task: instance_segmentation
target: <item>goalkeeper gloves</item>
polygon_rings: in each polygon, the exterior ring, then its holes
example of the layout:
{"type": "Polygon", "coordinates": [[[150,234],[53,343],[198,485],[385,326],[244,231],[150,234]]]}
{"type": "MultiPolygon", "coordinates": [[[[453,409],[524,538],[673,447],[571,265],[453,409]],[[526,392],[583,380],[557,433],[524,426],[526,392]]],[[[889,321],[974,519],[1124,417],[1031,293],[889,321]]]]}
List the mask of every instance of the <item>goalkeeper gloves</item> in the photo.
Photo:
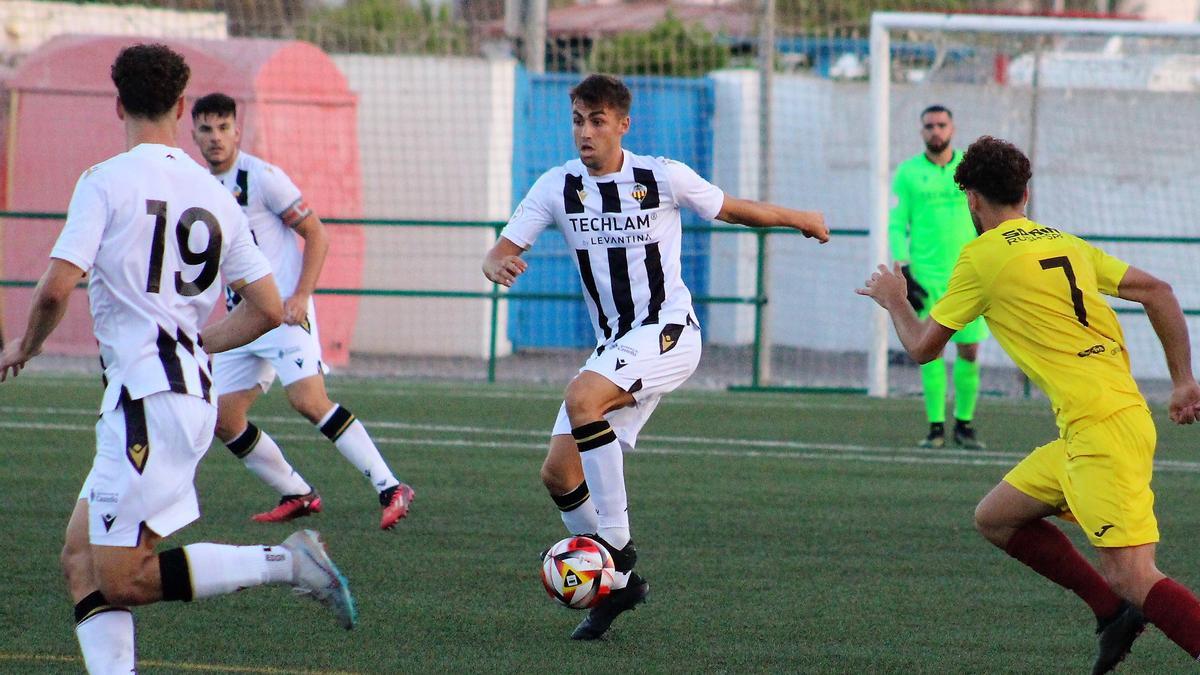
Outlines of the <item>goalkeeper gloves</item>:
{"type": "Polygon", "coordinates": [[[928,293],[915,279],[912,275],[910,270],[910,266],[905,265],[901,267],[901,272],[907,283],[907,298],[913,309],[919,313],[924,309],[928,297],[928,293]]]}

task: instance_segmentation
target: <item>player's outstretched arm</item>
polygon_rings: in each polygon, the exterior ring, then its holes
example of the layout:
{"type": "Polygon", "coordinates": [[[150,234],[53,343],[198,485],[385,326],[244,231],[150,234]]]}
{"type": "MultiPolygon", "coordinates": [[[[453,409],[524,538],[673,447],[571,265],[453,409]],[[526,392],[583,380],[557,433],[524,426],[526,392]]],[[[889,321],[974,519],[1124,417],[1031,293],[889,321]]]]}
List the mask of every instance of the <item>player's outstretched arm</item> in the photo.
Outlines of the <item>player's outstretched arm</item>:
{"type": "Polygon", "coordinates": [[[221,352],[247,344],[281,324],[283,317],[283,304],[272,275],[267,275],[249,284],[229,285],[242,297],[242,301],[224,318],[205,327],[200,333],[205,351],[211,354],[221,352]]]}
{"type": "Polygon", "coordinates": [[[1151,323],[1163,347],[1173,385],[1173,391],[1169,405],[1169,417],[1178,424],[1190,424],[1197,421],[1200,410],[1200,388],[1195,379],[1191,366],[1190,342],[1186,320],[1175,293],[1168,283],[1146,272],[1130,266],[1118,286],[1118,297],[1142,304],[1151,323]]]}
{"type": "Polygon", "coordinates": [[[329,238],[326,228],[315,213],[311,212],[293,228],[304,241],[300,274],[294,291],[291,296],[284,300],[284,311],[283,322],[292,325],[302,324],[307,317],[309,300],[314,292],[329,248],[329,238]]]}
{"type": "Polygon", "coordinates": [[[31,310],[25,334],[22,338],[12,341],[0,355],[0,382],[5,381],[10,374],[15,377],[29,360],[41,352],[45,339],[50,335],[61,320],[67,308],[70,294],[84,274],[84,270],[65,260],[52,258],[49,266],[35,288],[31,310]]]}
{"type": "Polygon", "coordinates": [[[798,230],[808,237],[817,239],[821,243],[825,243],[829,240],[830,234],[822,213],[817,211],[800,211],[769,203],[737,198],[726,195],[721,209],[715,217],[719,220],[733,224],[740,224],[752,227],[785,227],[798,230]]]}
{"type": "Polygon", "coordinates": [[[901,342],[910,356],[919,363],[924,364],[938,357],[955,331],[932,320],[920,321],[907,298],[907,286],[898,263],[891,269],[884,265],[879,265],[877,270],[866,282],[863,288],[856,289],[856,293],[873,299],[890,314],[901,342]]]}
{"type": "Polygon", "coordinates": [[[511,287],[519,275],[526,271],[528,265],[520,256],[524,253],[525,249],[505,237],[501,236],[492,248],[486,255],[482,265],[483,274],[488,280],[506,287],[511,287]]]}

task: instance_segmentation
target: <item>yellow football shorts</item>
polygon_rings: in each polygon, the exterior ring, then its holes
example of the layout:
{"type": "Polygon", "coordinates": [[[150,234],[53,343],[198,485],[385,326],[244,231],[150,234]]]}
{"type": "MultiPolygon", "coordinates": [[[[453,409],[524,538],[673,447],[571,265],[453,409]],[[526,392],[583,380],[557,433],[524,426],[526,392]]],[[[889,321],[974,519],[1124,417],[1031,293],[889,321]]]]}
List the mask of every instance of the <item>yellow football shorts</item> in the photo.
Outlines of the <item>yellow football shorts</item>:
{"type": "Polygon", "coordinates": [[[1149,410],[1140,406],[1133,406],[1117,412],[1107,419],[1037,448],[1006,475],[1004,480],[1020,491],[1063,512],[1063,517],[1076,522],[1082,527],[1091,543],[1097,547],[1126,547],[1158,542],[1159,532],[1153,510],[1154,496],[1150,486],[1156,439],[1156,431],[1149,410]]]}

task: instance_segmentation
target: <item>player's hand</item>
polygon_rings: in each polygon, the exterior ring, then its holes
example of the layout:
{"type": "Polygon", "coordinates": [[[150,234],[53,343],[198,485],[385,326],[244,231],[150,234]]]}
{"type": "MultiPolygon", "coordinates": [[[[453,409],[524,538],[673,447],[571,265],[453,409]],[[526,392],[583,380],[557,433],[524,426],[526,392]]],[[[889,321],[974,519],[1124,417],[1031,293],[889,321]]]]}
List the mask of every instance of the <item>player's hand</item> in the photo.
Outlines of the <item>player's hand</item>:
{"type": "Polygon", "coordinates": [[[1169,403],[1169,416],[1172,421],[1178,424],[1191,424],[1200,419],[1200,385],[1195,380],[1175,386],[1172,392],[1169,403]]]}
{"type": "Polygon", "coordinates": [[[37,353],[27,353],[22,350],[21,345],[22,340],[16,340],[8,344],[0,355],[0,382],[4,382],[10,377],[16,377],[30,359],[37,355],[37,353]]]}
{"type": "Polygon", "coordinates": [[[828,243],[830,236],[829,226],[826,224],[822,213],[815,211],[805,211],[800,212],[803,217],[799,222],[793,225],[794,228],[802,232],[806,238],[816,238],[821,244],[828,243]]]}
{"type": "Polygon", "coordinates": [[[528,265],[519,255],[510,255],[494,260],[485,260],[483,267],[483,273],[488,280],[506,287],[511,287],[518,276],[527,271],[528,265]]]}
{"type": "Polygon", "coordinates": [[[283,304],[283,323],[289,325],[298,325],[304,322],[307,316],[309,301],[311,296],[307,294],[297,293],[286,299],[283,304]]]}
{"type": "Polygon", "coordinates": [[[879,264],[876,272],[865,282],[865,287],[856,289],[857,294],[871,297],[882,307],[889,310],[898,302],[906,302],[907,292],[907,286],[898,263],[891,270],[885,265],[879,264]]]}
{"type": "Polygon", "coordinates": [[[907,298],[915,311],[919,313],[923,309],[928,298],[928,291],[921,286],[911,274],[911,270],[909,265],[901,265],[900,270],[905,279],[907,286],[907,298]]]}

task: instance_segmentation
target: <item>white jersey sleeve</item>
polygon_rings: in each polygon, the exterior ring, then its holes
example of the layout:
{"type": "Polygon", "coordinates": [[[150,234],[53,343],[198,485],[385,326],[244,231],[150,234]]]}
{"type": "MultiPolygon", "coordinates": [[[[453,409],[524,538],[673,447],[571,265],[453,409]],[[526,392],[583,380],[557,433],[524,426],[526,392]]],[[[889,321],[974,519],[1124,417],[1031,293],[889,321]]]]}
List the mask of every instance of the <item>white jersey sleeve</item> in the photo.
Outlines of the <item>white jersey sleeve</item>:
{"type": "Polygon", "coordinates": [[[232,220],[226,228],[227,235],[230,239],[228,248],[221,262],[220,267],[226,286],[237,288],[244,284],[252,283],[271,273],[271,265],[255,243],[251,234],[246,216],[240,209],[236,209],[232,220]]]}
{"type": "Polygon", "coordinates": [[[264,205],[274,214],[280,218],[287,227],[295,227],[310,212],[304,202],[301,191],[281,169],[269,163],[264,163],[258,177],[259,181],[258,189],[260,190],[264,205]]]}
{"type": "MultiPolygon", "coordinates": [[[[519,203],[500,235],[525,249],[530,249],[538,237],[547,227],[555,223],[554,212],[555,197],[554,188],[556,172],[552,170],[542,175],[531,188],[523,200],[519,203]]],[[[561,185],[561,175],[558,181],[561,185]]]]}
{"type": "Polygon", "coordinates": [[[723,207],[725,195],[722,190],[701,177],[689,166],[681,162],[659,157],[659,161],[663,164],[673,192],[679,205],[689,208],[706,220],[713,220],[723,207]]]}
{"type": "Polygon", "coordinates": [[[92,268],[109,218],[107,201],[99,176],[93,175],[98,170],[94,167],[83,174],[78,181],[69,204],[66,223],[49,256],[60,259],[75,265],[86,272],[92,268]]]}

